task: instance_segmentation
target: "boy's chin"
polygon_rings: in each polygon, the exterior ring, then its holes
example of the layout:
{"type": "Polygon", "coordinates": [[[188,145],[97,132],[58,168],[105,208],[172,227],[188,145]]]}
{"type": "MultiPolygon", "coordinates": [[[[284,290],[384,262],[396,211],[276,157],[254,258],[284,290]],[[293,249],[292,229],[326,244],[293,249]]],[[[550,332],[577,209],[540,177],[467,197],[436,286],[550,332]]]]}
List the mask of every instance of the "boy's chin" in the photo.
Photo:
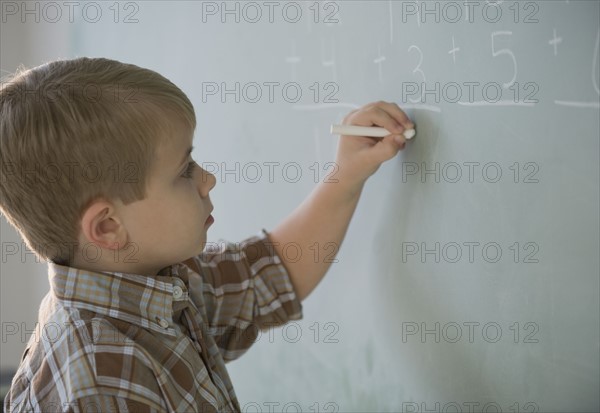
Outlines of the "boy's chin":
{"type": "Polygon", "coordinates": [[[198,247],[196,249],[194,253],[194,256],[200,255],[204,250],[206,248],[207,240],[206,242],[206,237],[203,237],[202,241],[198,243],[198,247]]]}

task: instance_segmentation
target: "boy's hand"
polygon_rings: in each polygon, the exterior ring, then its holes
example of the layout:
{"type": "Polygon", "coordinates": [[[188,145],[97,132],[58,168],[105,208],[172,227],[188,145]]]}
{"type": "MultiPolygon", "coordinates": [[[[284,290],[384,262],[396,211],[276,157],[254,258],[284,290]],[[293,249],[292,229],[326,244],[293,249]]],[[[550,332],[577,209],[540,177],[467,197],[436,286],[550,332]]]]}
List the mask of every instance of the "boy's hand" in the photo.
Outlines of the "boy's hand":
{"type": "Polygon", "coordinates": [[[364,183],[379,167],[382,163],[394,157],[400,150],[404,149],[406,140],[402,133],[408,129],[413,129],[414,125],[403,111],[394,103],[380,101],[371,103],[349,113],[343,120],[343,125],[370,126],[378,126],[386,129],[392,133],[382,139],[357,136],[341,136],[337,149],[336,162],[339,169],[333,178],[338,180],[345,185],[350,185],[350,189],[361,188],[364,183]]]}
{"type": "Polygon", "coordinates": [[[378,169],[381,163],[393,157],[404,147],[405,139],[402,134],[405,129],[414,128],[413,124],[397,105],[385,102],[377,102],[365,106],[347,115],[342,122],[346,125],[367,126],[375,125],[385,128],[392,133],[381,140],[359,136],[341,136],[337,149],[336,162],[339,169],[331,171],[326,180],[317,186],[304,202],[271,232],[271,240],[277,253],[282,257],[297,295],[301,301],[316,287],[331,265],[332,259],[315,260],[312,254],[301,254],[300,259],[289,260],[281,246],[293,242],[300,246],[301,251],[312,251],[315,245],[334,245],[337,253],[346,233],[349,223],[358,203],[365,180],[378,169]],[[338,183],[333,185],[327,182],[335,182],[336,178],[338,183]],[[393,138],[399,136],[399,143],[393,138]]]}

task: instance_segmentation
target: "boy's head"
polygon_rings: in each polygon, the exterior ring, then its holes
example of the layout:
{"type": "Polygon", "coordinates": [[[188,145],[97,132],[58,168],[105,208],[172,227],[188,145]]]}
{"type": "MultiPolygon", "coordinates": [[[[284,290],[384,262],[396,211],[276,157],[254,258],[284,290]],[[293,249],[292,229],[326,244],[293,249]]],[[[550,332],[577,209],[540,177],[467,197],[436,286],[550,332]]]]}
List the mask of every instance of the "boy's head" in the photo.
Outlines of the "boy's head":
{"type": "Polygon", "coordinates": [[[190,167],[191,179],[183,176],[190,160],[188,150],[191,146],[196,122],[193,106],[185,94],[170,81],[153,71],[107,59],[79,58],[48,63],[32,69],[19,71],[0,85],[0,209],[8,220],[20,233],[29,248],[44,259],[60,264],[107,270],[152,271],[201,252],[206,238],[205,220],[212,208],[207,194],[214,185],[214,177],[196,166],[190,167]]]}

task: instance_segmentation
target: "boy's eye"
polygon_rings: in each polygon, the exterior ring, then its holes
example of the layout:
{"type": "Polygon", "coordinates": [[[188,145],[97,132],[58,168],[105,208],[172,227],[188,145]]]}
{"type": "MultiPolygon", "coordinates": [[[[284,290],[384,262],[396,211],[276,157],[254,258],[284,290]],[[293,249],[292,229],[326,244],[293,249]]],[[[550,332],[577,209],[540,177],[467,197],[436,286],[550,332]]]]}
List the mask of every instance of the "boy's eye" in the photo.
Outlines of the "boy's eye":
{"type": "Polygon", "coordinates": [[[196,165],[196,162],[194,161],[190,162],[189,162],[187,167],[185,171],[182,176],[186,178],[191,179],[192,177],[192,175],[196,165]]]}

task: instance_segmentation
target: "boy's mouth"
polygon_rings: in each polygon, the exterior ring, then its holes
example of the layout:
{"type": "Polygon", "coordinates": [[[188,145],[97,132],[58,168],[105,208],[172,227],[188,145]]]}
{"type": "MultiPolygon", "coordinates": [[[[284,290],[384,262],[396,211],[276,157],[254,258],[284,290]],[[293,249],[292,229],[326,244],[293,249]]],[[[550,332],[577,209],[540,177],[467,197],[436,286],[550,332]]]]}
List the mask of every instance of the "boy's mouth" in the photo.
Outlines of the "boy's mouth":
{"type": "Polygon", "coordinates": [[[213,223],[214,222],[214,218],[211,213],[207,219],[205,223],[205,226],[207,226],[213,223]]]}

